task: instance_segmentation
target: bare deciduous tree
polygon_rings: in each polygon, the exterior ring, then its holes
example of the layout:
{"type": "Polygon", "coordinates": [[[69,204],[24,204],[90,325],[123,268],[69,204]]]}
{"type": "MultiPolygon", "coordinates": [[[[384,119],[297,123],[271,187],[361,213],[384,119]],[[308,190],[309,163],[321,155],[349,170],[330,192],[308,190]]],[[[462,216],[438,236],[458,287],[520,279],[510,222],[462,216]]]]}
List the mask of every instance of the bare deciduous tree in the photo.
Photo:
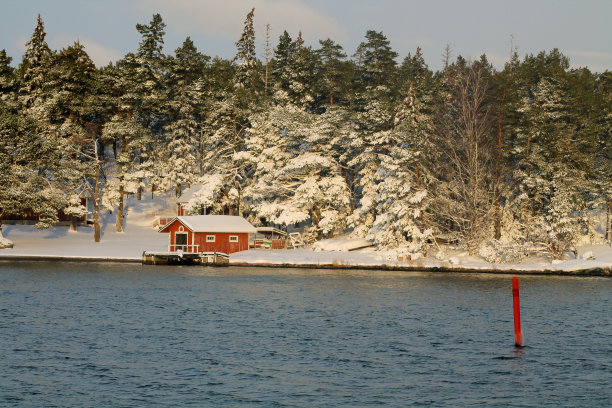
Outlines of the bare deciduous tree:
{"type": "Polygon", "coordinates": [[[434,206],[432,210],[440,231],[450,235],[465,243],[471,253],[475,251],[482,242],[492,236],[496,205],[499,194],[499,180],[495,171],[495,145],[496,139],[494,130],[493,107],[487,97],[488,82],[482,68],[473,65],[464,69],[457,70],[448,80],[449,90],[447,100],[439,114],[435,134],[432,140],[432,151],[440,165],[434,172],[436,180],[434,206]]]}

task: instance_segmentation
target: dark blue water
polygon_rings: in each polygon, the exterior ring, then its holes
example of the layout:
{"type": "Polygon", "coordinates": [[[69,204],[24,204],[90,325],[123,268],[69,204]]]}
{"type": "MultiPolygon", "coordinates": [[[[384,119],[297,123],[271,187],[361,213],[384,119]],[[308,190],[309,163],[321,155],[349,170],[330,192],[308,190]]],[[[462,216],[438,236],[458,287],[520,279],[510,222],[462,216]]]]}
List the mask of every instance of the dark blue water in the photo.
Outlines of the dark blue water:
{"type": "Polygon", "coordinates": [[[0,263],[0,406],[265,406],[462,406],[503,407],[612,406],[612,278],[524,277],[520,278],[523,326],[527,347],[515,350],[512,317],[511,276],[446,274],[181,267],[102,264],[0,263]]]}

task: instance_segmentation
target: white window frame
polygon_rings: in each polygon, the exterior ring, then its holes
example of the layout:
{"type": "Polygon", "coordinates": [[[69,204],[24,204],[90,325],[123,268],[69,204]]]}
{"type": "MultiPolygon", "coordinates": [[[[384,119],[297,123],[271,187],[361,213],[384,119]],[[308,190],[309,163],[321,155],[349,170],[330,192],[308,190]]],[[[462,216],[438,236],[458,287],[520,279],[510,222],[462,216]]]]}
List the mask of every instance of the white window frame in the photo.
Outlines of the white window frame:
{"type": "Polygon", "coordinates": [[[206,235],[206,241],[207,243],[211,243],[212,241],[212,243],[216,242],[216,236],[214,235],[206,235]]]}
{"type": "Polygon", "coordinates": [[[229,238],[229,242],[232,243],[238,243],[239,241],[239,237],[236,235],[230,235],[229,238]]]}

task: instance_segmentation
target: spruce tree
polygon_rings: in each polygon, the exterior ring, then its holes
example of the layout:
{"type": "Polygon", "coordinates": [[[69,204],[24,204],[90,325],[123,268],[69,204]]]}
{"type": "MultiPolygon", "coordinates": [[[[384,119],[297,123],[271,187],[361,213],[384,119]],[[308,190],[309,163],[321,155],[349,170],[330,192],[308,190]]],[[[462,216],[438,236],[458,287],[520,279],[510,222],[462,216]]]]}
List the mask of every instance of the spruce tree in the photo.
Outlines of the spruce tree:
{"type": "Polygon", "coordinates": [[[46,34],[43,21],[38,14],[37,25],[31,38],[26,44],[27,49],[24,55],[20,69],[21,73],[20,103],[23,109],[28,111],[38,119],[42,120],[47,119],[48,113],[44,103],[49,97],[48,77],[51,66],[52,53],[48,45],[45,40],[46,34]]]}
{"type": "Polygon", "coordinates": [[[256,100],[260,95],[262,87],[262,79],[260,73],[260,69],[261,65],[256,56],[255,45],[254,16],[254,7],[248,14],[245,20],[242,34],[240,38],[236,43],[237,52],[233,60],[237,65],[237,69],[234,84],[237,94],[238,102],[242,107],[251,104],[250,100],[256,100]]]}
{"type": "Polygon", "coordinates": [[[272,61],[272,76],[274,83],[274,88],[276,92],[281,91],[288,94],[290,87],[289,69],[291,60],[295,51],[295,44],[288,32],[284,31],[280,37],[277,46],[274,50],[274,58],[272,61]]]}
{"type": "Polygon", "coordinates": [[[317,55],[311,48],[304,45],[304,41],[300,32],[294,44],[294,52],[290,58],[287,74],[289,81],[289,86],[288,93],[290,102],[301,108],[311,110],[316,110],[314,104],[317,91],[318,73],[320,63],[317,55]]]}

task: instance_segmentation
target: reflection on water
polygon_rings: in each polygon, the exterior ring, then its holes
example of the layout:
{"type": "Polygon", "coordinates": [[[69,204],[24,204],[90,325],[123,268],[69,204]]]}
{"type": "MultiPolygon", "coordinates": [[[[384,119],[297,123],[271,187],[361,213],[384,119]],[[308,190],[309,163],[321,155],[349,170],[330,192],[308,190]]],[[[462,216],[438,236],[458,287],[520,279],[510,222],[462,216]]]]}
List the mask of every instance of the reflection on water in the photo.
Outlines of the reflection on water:
{"type": "Polygon", "coordinates": [[[136,406],[165,405],[228,406],[413,406],[611,406],[612,328],[609,306],[612,295],[612,279],[596,278],[521,277],[522,319],[526,348],[514,348],[511,276],[390,272],[252,268],[216,268],[64,263],[0,263],[0,405],[59,406],[136,406]]]}

